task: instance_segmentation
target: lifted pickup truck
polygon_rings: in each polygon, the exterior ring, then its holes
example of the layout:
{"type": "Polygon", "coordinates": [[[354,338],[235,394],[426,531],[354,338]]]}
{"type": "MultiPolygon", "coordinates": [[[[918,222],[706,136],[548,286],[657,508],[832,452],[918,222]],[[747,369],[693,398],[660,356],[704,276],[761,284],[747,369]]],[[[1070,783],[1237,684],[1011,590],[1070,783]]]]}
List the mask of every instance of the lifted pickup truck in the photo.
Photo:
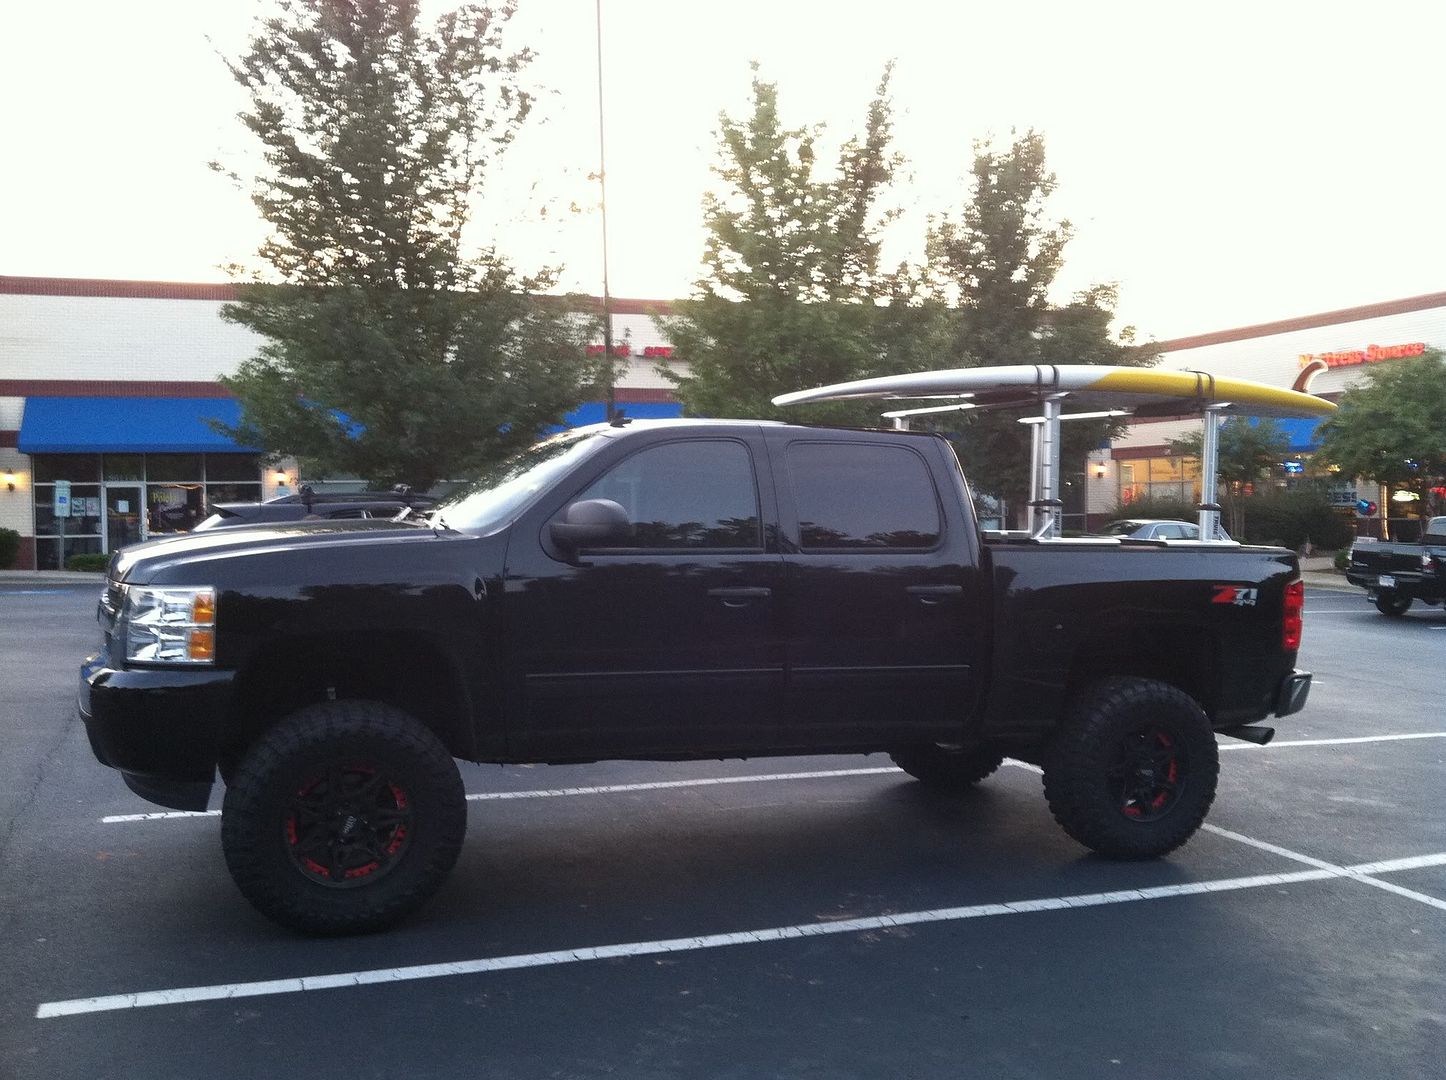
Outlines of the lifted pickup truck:
{"type": "Polygon", "coordinates": [[[1045,797],[1058,823],[1081,843],[1112,858],[1155,858],[1183,844],[1199,827],[1216,793],[1218,731],[1265,742],[1271,731],[1246,725],[1303,707],[1311,675],[1293,669],[1302,629],[1302,587],[1292,552],[1220,542],[985,539],[978,529],[967,484],[948,441],[936,435],[735,421],[666,421],[605,424],[560,434],[512,460],[486,481],[413,519],[244,526],[141,544],[113,557],[99,611],[103,648],[82,666],[79,705],[95,754],[142,796],[170,808],[203,809],[218,771],[225,784],[221,838],[228,867],[245,897],[276,922],[311,933],[345,933],[386,927],[422,903],[451,871],[464,836],[467,806],[455,761],[535,763],[887,752],[904,772],[939,790],[960,790],[990,775],[1008,755],[1043,766],[1045,797]]]}
{"type": "Polygon", "coordinates": [[[1390,616],[1402,616],[1416,599],[1431,605],[1446,604],[1446,517],[1435,517],[1429,521],[1420,543],[1397,543],[1358,539],[1352,549],[1346,573],[1349,582],[1364,587],[1380,613],[1390,616]]]}

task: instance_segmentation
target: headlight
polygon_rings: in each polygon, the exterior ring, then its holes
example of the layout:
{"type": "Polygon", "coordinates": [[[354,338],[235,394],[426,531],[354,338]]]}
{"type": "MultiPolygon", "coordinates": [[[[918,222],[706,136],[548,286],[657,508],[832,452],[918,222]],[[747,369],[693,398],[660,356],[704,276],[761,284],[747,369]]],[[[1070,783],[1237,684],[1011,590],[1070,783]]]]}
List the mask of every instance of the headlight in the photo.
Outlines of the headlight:
{"type": "Polygon", "coordinates": [[[210,587],[188,588],[151,588],[131,586],[126,588],[122,619],[124,623],[125,657],[127,661],[151,663],[212,664],[215,658],[215,591],[210,587]]]}

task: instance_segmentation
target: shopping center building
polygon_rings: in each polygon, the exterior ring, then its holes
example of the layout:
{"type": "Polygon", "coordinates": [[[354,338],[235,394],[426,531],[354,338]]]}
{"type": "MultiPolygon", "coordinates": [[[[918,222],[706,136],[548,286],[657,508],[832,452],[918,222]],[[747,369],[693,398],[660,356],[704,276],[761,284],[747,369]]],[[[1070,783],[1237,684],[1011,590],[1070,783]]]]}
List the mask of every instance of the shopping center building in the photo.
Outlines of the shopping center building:
{"type": "MultiPolygon", "coordinates": [[[[1288,389],[1309,369],[1320,370],[1307,384],[1310,392],[1334,399],[1378,364],[1446,347],[1446,291],[1155,343],[1164,369],[1203,371],[1221,377],[1244,378],[1288,389]]],[[[1169,441],[1201,428],[1199,418],[1137,422],[1109,448],[1091,453],[1086,469],[1087,511],[1093,523],[1117,507],[1149,496],[1199,502],[1199,462],[1169,453],[1169,441]]],[[[1285,482],[1309,470],[1309,458],[1319,447],[1318,420],[1278,420],[1289,439],[1289,455],[1280,464],[1275,481],[1285,482]]],[[[1353,479],[1341,478],[1330,483],[1331,501],[1347,509],[1362,495],[1375,500],[1377,489],[1357,486],[1353,479]]]]}
{"type": "MultiPolygon", "coordinates": [[[[256,353],[261,342],[251,331],[221,319],[220,310],[237,292],[232,285],[12,277],[0,277],[0,526],[21,534],[17,568],[59,568],[74,554],[108,552],[152,537],[191,528],[212,502],[256,500],[294,491],[302,479],[294,461],[267,464],[259,448],[238,445],[212,425],[236,425],[240,405],[218,381],[256,353]]],[[[614,352],[625,359],[615,387],[615,403],[632,417],[671,416],[680,413],[669,383],[656,372],[657,358],[670,352],[656,318],[668,305],[621,299],[613,301],[614,352]]],[[[603,419],[604,404],[588,402],[566,419],[572,424],[603,419]]]]}
{"type": "MultiPolygon", "coordinates": [[[[218,380],[256,352],[261,339],[220,317],[220,308],[235,297],[234,285],[0,277],[0,526],[21,533],[20,568],[55,568],[73,554],[103,552],[193,525],[211,502],[253,500],[293,491],[302,480],[293,461],[268,466],[259,448],[236,445],[212,424],[235,425],[240,407],[218,380]]],[[[1289,387],[1312,359],[1326,365],[1309,389],[1335,396],[1374,365],[1446,345],[1446,296],[1444,292],[1157,343],[1166,369],[1191,369],[1289,387]]],[[[1199,425],[1196,419],[1139,422],[1111,446],[1089,455],[1082,510],[1092,525],[1117,506],[1149,495],[1199,499],[1195,463],[1167,453],[1168,441],[1199,425]]],[[[614,393],[618,405],[631,417],[679,415],[679,407],[656,362],[670,351],[661,319],[670,309],[665,301],[614,300],[614,349],[627,359],[614,393]]],[[[1292,457],[1281,465],[1283,479],[1319,445],[1313,421],[1285,421],[1292,457]]],[[[595,400],[568,417],[573,424],[601,420],[605,407],[595,400]]],[[[1354,484],[1341,480],[1333,496],[1346,507],[1356,499],[1354,484]]]]}

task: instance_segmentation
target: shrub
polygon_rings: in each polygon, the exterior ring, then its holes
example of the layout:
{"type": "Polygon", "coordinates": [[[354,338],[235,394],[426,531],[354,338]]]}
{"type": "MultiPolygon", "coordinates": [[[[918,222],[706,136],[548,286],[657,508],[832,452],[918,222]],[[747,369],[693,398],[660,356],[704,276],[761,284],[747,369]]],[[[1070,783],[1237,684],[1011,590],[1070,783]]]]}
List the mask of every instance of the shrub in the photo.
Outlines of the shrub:
{"type": "Polygon", "coordinates": [[[1143,498],[1130,503],[1118,505],[1106,515],[1106,523],[1128,519],[1151,519],[1196,521],[1198,517],[1198,508],[1194,503],[1183,500],[1143,498]]]}
{"type": "Polygon", "coordinates": [[[6,528],[0,528],[0,568],[9,568],[13,565],[19,549],[20,535],[17,531],[6,528]]]}
{"type": "Polygon", "coordinates": [[[84,553],[70,556],[66,561],[66,570],[88,572],[105,571],[107,567],[109,556],[98,553],[84,553]]]}
{"type": "Polygon", "coordinates": [[[1249,497],[1244,502],[1245,537],[1235,537],[1250,543],[1274,544],[1298,550],[1309,540],[1313,547],[1325,550],[1341,549],[1350,543],[1354,530],[1350,521],[1332,506],[1324,492],[1313,488],[1272,489],[1249,497]]]}
{"type": "Polygon", "coordinates": [[[1334,565],[1336,569],[1344,571],[1348,568],[1350,561],[1350,551],[1348,548],[1337,551],[1334,557],[1334,565]]]}

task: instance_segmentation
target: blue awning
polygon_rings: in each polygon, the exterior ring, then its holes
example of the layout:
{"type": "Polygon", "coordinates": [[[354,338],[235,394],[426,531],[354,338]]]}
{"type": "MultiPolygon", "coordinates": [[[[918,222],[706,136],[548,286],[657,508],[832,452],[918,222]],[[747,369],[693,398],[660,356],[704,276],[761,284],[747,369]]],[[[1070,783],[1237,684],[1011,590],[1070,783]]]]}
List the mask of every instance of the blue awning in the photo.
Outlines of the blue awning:
{"type": "Polygon", "coordinates": [[[257,452],[259,448],[241,446],[209,426],[208,419],[234,427],[240,420],[240,402],[228,398],[118,397],[28,397],[26,401],[16,447],[23,453],[214,453],[257,452]]]}
{"type": "MultiPolygon", "coordinates": [[[[676,402],[621,402],[615,406],[624,416],[634,419],[672,419],[682,416],[682,405],[676,402]]],[[[604,422],[606,418],[606,405],[602,402],[586,402],[564,417],[564,427],[577,427],[604,422]]]]}
{"type": "MultiPolygon", "coordinates": [[[[1289,439],[1289,453],[1297,454],[1314,452],[1319,446],[1319,440],[1316,433],[1319,425],[1324,421],[1324,417],[1311,417],[1307,418],[1274,418],[1274,423],[1289,439]]],[[[1250,417],[1247,422],[1254,426],[1258,424],[1260,418],[1250,417]]]]}

